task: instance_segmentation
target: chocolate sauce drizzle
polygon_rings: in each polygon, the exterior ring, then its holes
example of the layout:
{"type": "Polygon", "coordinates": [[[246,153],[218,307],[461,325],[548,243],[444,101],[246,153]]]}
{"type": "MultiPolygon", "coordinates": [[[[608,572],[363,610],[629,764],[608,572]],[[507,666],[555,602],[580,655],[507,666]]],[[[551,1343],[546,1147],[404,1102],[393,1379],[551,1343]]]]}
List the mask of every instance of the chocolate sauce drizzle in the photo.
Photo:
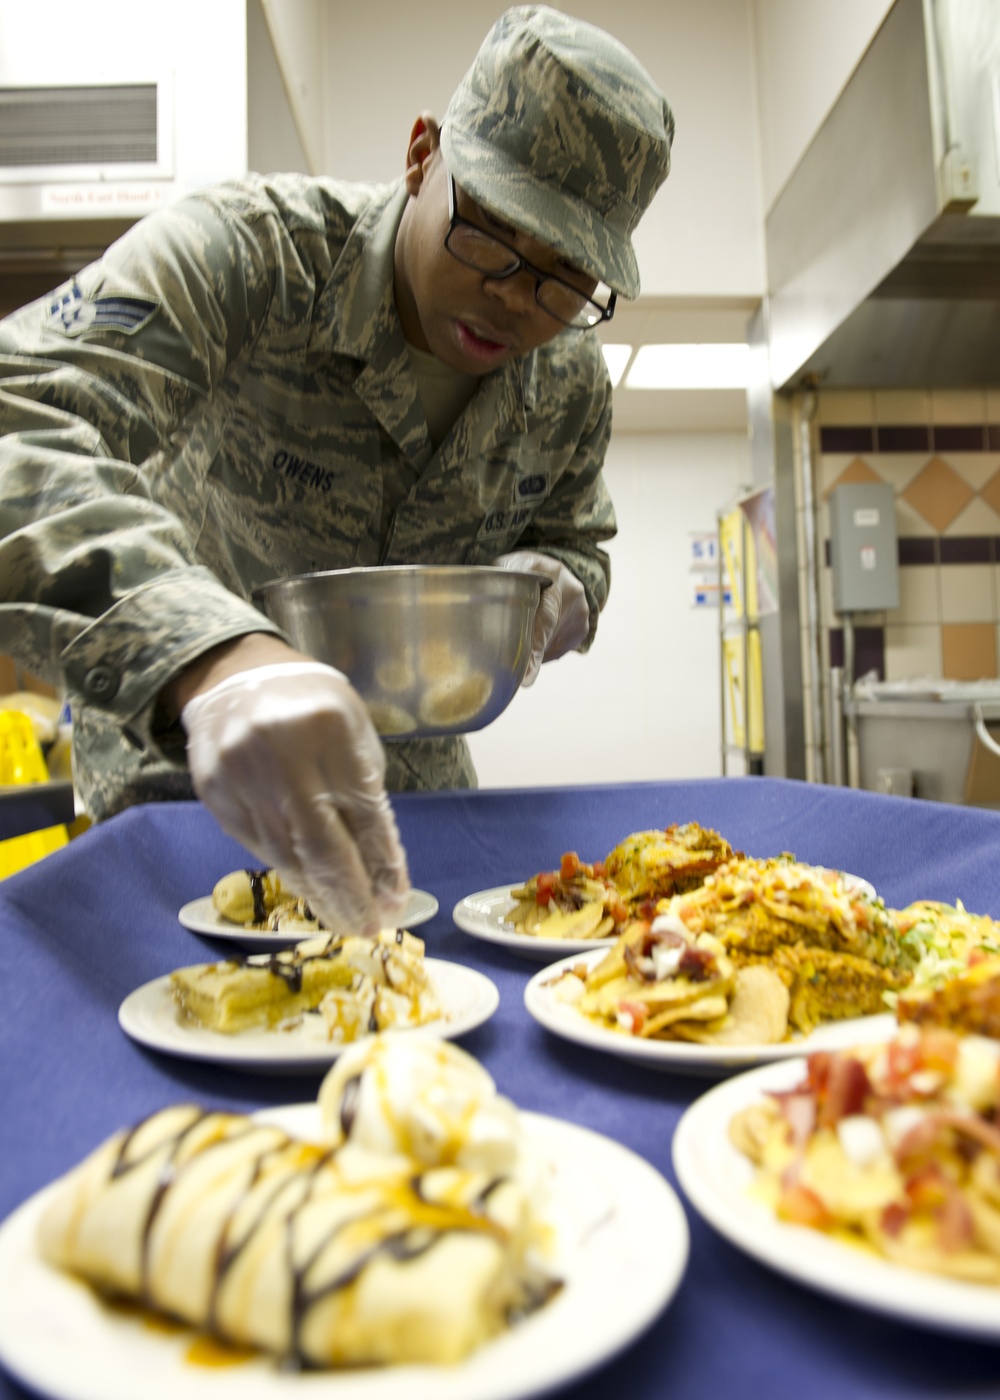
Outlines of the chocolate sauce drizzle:
{"type": "MultiPolygon", "coordinates": [[[[454,1223],[416,1220],[412,1225],[394,1229],[363,1250],[342,1272],[311,1289],[306,1282],[312,1268],[342,1232],[386,1212],[385,1202],[379,1201],[362,1215],[350,1217],[326,1232],[306,1259],[295,1263],[295,1233],[299,1213],[308,1205],[324,1167],[336,1156],[334,1150],[316,1150],[316,1158],[299,1172],[278,1171],[273,1188],[262,1192],[252,1220],[242,1220],[239,1240],[230,1239],[234,1221],[273,1160],[289,1149],[291,1138],[241,1117],[189,1106],[190,1117],[168,1136],[157,1136],[144,1151],[132,1153],[138,1132],[159,1115],[150,1115],[124,1135],[111,1171],[112,1180],[128,1174],[159,1155],[163,1160],[142,1228],[141,1301],[152,1309],[157,1307],[150,1261],[152,1230],[166,1198],[186,1168],[179,1160],[186,1140],[213,1117],[219,1118],[220,1136],[194,1149],[192,1163],[240,1138],[258,1132],[264,1140],[250,1163],[243,1189],[223,1222],[214,1251],[214,1271],[207,1323],[215,1335],[226,1336],[218,1317],[220,1295],[231,1269],[275,1210],[284,1215],[285,1260],[291,1282],[290,1362],[303,1368],[312,1364],[301,1349],[302,1328],[311,1309],[322,1299],[351,1286],[376,1258],[387,1257],[402,1265],[423,1255],[449,1234],[485,1231],[499,1235],[504,1232],[485,1215],[488,1200],[507,1178],[494,1176],[468,1203],[452,1207],[424,1195],[422,1174],[416,1172],[406,1184],[414,1202],[454,1216],[454,1223]]],[[[541,1305],[552,1295],[552,1287],[525,1283],[524,1295],[510,1313],[512,1320],[541,1305]]],[[[359,1076],[346,1083],[341,1110],[341,1124],[348,1134],[357,1108],[359,1076]]],[[[406,1199],[390,1208],[394,1217],[406,1199]]]]}
{"type": "Polygon", "coordinates": [[[267,873],[267,869],[246,869],[245,873],[249,879],[253,901],[253,917],[254,923],[265,923],[267,919],[267,912],[265,898],[264,880],[267,873]]]}
{"type": "Polygon", "coordinates": [[[235,953],[229,956],[227,961],[243,966],[249,966],[263,969],[283,979],[291,993],[296,994],[301,991],[304,967],[311,961],[328,960],[341,954],[343,944],[332,938],[316,953],[303,954],[300,949],[274,951],[265,961],[261,961],[261,954],[235,953]]]}

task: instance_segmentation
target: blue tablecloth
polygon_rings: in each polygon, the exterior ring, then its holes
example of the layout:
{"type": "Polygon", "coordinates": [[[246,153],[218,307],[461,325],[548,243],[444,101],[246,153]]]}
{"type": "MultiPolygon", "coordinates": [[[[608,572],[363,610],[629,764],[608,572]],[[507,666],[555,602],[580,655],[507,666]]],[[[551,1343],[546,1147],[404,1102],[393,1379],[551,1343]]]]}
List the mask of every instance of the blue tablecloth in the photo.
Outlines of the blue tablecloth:
{"type": "MultiPolygon", "coordinates": [[[[523,1007],[523,988],[537,965],[461,933],[450,914],[461,897],[553,867],[568,848],[593,861],[632,831],[690,819],[715,828],[746,853],[764,856],[789,850],[802,860],[846,869],[871,881],[892,907],[921,897],[964,902],[969,909],[1000,917],[1000,813],[770,779],[751,778],[520,791],[400,795],[393,800],[415,884],[438,897],[441,912],[420,930],[431,954],[487,972],[501,990],[500,1008],[490,1021],[460,1042],[487,1065],[501,1089],[523,1108],[563,1117],[615,1138],[647,1159],[674,1184],[670,1138],[681,1113],[712,1081],[647,1070],[556,1038],[533,1023],[523,1007]]],[[[5,973],[0,1014],[0,1219],[117,1129],[170,1102],[186,1098],[240,1110],[314,1098],[318,1076],[264,1078],[159,1055],[134,1045],[117,1027],[117,1006],[133,988],[180,965],[219,956],[223,946],[182,929],[176,918],[181,904],[208,893],[220,875],[253,862],[197,803],[138,808],[86,833],[61,851],[0,884],[0,939],[5,973]]],[[[598,1372],[565,1390],[575,1400],[631,1399],[712,1400],[739,1395],[779,1400],[1000,1395],[1000,1349],[904,1325],[831,1300],[776,1275],[722,1240],[689,1209],[692,1257],[673,1303],[643,1337],[598,1372]]],[[[0,1373],[0,1397],[24,1396],[24,1389],[0,1373]]]]}

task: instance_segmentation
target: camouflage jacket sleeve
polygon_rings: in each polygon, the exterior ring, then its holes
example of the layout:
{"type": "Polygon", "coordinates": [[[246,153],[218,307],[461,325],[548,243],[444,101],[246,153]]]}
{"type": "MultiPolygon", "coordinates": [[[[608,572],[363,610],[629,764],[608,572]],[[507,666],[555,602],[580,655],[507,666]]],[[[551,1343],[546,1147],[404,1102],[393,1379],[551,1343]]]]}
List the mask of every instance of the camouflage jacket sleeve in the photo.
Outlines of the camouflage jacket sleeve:
{"type": "Polygon", "coordinates": [[[228,366],[253,342],[276,300],[293,295],[283,270],[297,258],[287,222],[261,214],[258,200],[252,218],[242,218],[240,207],[195,197],[144,221],[69,284],[0,323],[0,649],[15,654],[31,669],[65,686],[69,701],[97,708],[127,728],[136,743],[150,743],[154,698],[168,679],[211,645],[251,630],[278,630],[198,560],[198,522],[163,506],[151,489],[159,459],[172,457],[209,422],[211,404],[226,394],[228,366]]]}
{"type": "Polygon", "coordinates": [[[314,570],[407,563],[485,564],[519,546],[551,552],[581,577],[591,606],[591,636],[609,587],[608,559],[599,544],[615,533],[614,517],[601,472],[610,426],[610,388],[598,338],[567,333],[487,376],[441,446],[433,445],[393,299],[393,244],[407,193],[402,180],[384,188],[278,175],[251,178],[200,194],[142,222],[74,281],[0,324],[0,647],[64,686],[74,710],[74,747],[90,772],[101,774],[103,811],[153,796],[183,775],[183,744],[164,732],[154,702],[166,681],[208,647],[251,630],[275,630],[248,601],[267,580],[314,570]]]}

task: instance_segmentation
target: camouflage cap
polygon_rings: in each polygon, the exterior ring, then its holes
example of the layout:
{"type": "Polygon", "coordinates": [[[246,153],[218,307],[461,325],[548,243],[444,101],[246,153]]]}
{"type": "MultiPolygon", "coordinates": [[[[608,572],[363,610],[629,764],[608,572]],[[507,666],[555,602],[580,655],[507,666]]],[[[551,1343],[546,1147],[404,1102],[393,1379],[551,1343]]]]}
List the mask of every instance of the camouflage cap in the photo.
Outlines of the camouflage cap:
{"type": "Polygon", "coordinates": [[[669,172],[674,120],[666,99],[634,56],[618,41],[600,29],[545,6],[526,5],[507,10],[495,24],[451,100],[442,123],[441,146],[449,172],[473,199],[555,250],[626,298],[637,296],[641,283],[630,235],[669,172]]]}

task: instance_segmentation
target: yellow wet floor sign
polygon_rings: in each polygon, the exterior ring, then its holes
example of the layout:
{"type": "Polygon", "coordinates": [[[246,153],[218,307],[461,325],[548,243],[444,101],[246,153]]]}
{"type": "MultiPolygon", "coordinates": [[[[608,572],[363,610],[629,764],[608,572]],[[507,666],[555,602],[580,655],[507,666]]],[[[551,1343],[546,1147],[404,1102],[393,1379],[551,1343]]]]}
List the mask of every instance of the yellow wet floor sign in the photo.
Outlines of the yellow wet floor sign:
{"type": "MultiPolygon", "coordinates": [[[[25,785],[48,781],[47,768],[29,716],[19,710],[0,711],[0,786],[25,785]]],[[[10,875],[66,844],[69,838],[64,824],[0,841],[0,879],[10,875]]]]}

